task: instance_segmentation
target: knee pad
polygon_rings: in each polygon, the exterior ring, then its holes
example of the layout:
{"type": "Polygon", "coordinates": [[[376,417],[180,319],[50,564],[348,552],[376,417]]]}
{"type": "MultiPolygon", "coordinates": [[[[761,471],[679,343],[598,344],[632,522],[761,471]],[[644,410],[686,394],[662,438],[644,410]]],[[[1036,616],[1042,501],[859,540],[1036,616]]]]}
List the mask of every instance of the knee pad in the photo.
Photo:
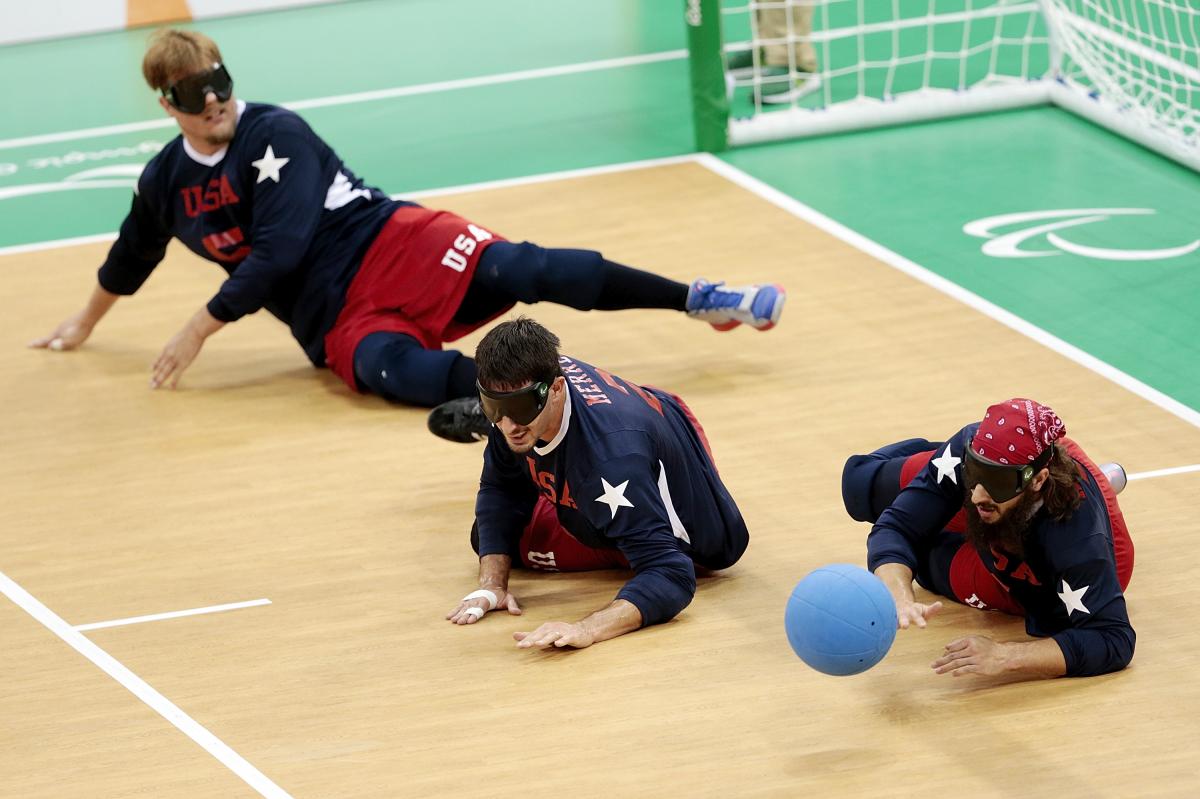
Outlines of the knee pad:
{"type": "Polygon", "coordinates": [[[427,407],[435,406],[451,398],[448,391],[451,374],[462,355],[456,351],[430,350],[423,347],[410,335],[386,332],[378,332],[366,336],[356,348],[354,358],[355,374],[361,386],[373,393],[390,401],[427,407]]]}

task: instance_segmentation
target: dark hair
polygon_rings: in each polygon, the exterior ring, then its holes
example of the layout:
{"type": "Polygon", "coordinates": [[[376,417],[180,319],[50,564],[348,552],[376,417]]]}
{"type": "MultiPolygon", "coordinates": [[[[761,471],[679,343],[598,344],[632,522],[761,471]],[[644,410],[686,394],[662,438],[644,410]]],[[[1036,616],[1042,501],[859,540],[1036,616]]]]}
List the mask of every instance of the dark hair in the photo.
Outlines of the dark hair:
{"type": "Polygon", "coordinates": [[[1082,496],[1079,485],[1080,468],[1064,446],[1055,445],[1054,454],[1047,465],[1049,476],[1040,491],[1046,511],[1055,521],[1066,521],[1082,502],[1082,496]]]}
{"type": "Polygon", "coordinates": [[[561,341],[553,333],[532,319],[523,316],[499,324],[486,334],[475,351],[480,385],[493,390],[512,390],[534,382],[550,383],[561,374],[558,349],[561,341]]]}

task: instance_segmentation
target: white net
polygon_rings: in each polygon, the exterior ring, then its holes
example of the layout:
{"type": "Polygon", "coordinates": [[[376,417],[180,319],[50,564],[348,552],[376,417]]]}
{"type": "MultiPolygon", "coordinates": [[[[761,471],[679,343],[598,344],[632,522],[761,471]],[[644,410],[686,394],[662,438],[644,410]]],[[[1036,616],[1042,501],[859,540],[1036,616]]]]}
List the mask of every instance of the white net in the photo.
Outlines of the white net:
{"type": "Polygon", "coordinates": [[[1060,62],[1059,81],[1053,100],[1200,169],[1200,3],[1196,0],[1049,0],[1043,4],[1060,62]]]}
{"type": "Polygon", "coordinates": [[[1038,82],[1050,70],[1050,50],[1039,3],[1028,0],[754,0],[740,5],[726,5],[723,12],[731,104],[731,141],[736,144],[789,135],[798,135],[1045,102],[1047,89],[1038,82]]]}
{"type": "Polygon", "coordinates": [[[727,87],[731,95],[728,140],[732,145],[1053,102],[1200,170],[1200,0],[723,0],[722,16],[727,87]]]}

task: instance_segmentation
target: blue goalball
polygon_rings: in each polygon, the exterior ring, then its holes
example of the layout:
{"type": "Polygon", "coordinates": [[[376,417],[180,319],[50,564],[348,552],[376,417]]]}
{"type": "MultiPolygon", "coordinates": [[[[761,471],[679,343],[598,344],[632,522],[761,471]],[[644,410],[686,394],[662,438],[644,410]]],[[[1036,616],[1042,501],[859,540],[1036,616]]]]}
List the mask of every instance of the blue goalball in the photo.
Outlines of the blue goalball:
{"type": "Polygon", "coordinates": [[[793,590],[786,607],[785,624],[788,640],[795,653],[809,666],[823,673],[838,676],[854,675],[871,668],[885,656],[894,641],[897,629],[896,608],[889,591],[878,578],[863,568],[848,564],[831,564],[815,570],[803,578],[793,590]]]}

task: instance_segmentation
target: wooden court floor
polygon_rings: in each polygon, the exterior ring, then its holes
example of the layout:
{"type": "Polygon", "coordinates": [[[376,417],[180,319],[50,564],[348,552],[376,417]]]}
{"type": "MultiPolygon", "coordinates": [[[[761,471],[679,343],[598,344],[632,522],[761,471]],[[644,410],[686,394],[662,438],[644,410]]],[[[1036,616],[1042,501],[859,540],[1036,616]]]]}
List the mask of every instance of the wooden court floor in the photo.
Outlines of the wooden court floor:
{"type": "MultiPolygon", "coordinates": [[[[1138,551],[1128,602],[1139,645],[1129,670],[1100,678],[1009,684],[933,675],[927,665],[950,639],[976,630],[1008,640],[1023,638],[1021,621],[953,606],[924,631],[902,631],[886,660],[858,678],[830,678],[808,670],[788,649],[781,620],[789,590],[806,572],[828,562],[864,563],[866,529],[845,517],[837,486],[844,457],[902,437],[946,437],[1000,398],[1027,394],[1053,406],[1096,461],[1120,460],[1132,474],[1197,462],[1200,429],[877,261],[693,163],[437,198],[433,200],[514,239],[599,249],[611,258],[679,278],[781,281],[790,291],[783,322],[773,331],[720,333],[669,312],[581,313],[553,306],[525,310],[561,334],[566,353],[684,395],[706,426],[723,475],[751,525],[751,549],[735,569],[703,580],[695,601],[676,621],[579,651],[536,653],[515,650],[510,634],[550,619],[575,619],[608,602],[623,581],[621,573],[515,576],[525,619],[492,615],[470,628],[452,627],[442,617],[474,584],[476,564],[467,542],[481,448],[434,440],[424,429],[424,413],[352,395],[327,373],[311,370],[283,327],[263,313],[230,326],[210,340],[177,392],[148,390],[149,365],[165,342],[219,283],[220,271],[176,248],[137,297],[121,301],[82,352],[49,354],[22,348],[83,303],[105,245],[0,257],[7,301],[0,322],[3,424],[0,428],[0,570],[72,626],[266,597],[271,605],[90,631],[86,635],[293,797],[542,796],[1200,796],[1199,603],[1190,555],[1200,548],[1194,506],[1200,473],[1134,481],[1120,498],[1138,551]]],[[[16,797],[240,797],[255,790],[15,604],[1,598],[0,795],[16,797]]]]}

